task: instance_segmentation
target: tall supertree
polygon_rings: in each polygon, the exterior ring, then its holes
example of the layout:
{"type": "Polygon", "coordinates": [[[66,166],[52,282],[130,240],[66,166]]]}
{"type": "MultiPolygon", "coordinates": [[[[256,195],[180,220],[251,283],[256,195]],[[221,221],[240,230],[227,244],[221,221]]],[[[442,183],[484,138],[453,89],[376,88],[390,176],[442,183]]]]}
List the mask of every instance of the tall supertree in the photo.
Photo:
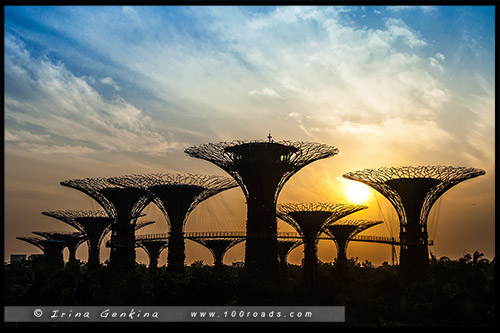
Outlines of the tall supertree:
{"type": "Polygon", "coordinates": [[[60,266],[64,264],[63,255],[62,251],[66,247],[66,243],[61,240],[48,239],[41,237],[27,236],[29,237],[15,237],[18,239],[29,243],[37,247],[42,250],[44,257],[46,263],[50,266],[60,266]]]}
{"type": "Polygon", "coordinates": [[[68,248],[69,254],[68,263],[76,263],[76,251],[79,245],[85,242],[86,238],[85,234],[79,231],[73,232],[61,232],[39,231],[40,232],[34,231],[33,234],[40,236],[46,239],[53,240],[59,240],[65,242],[67,248],[68,248]]]}
{"type": "Polygon", "coordinates": [[[214,268],[219,269],[223,266],[223,258],[226,252],[231,248],[236,245],[245,240],[243,237],[239,238],[206,238],[194,237],[189,239],[193,240],[209,249],[213,256],[214,260],[214,268]]]}
{"type": "Polygon", "coordinates": [[[247,235],[245,257],[245,265],[250,271],[259,272],[264,279],[277,281],[279,279],[277,245],[277,231],[276,208],[277,199],[285,183],[296,173],[307,165],[315,161],[336,155],[339,151],[336,147],[316,143],[283,141],[275,142],[269,134],[268,140],[238,141],[203,144],[197,147],[189,147],[185,151],[188,155],[209,161],[226,171],[238,182],[246,198],[247,204],[247,235]]]}
{"type": "Polygon", "coordinates": [[[277,205],[277,216],[284,221],[291,225],[301,235],[304,245],[304,280],[307,287],[315,287],[317,280],[317,247],[318,237],[323,231],[326,225],[334,222],[348,215],[359,211],[368,208],[367,206],[350,204],[318,203],[286,203],[277,205]]]}
{"type": "Polygon", "coordinates": [[[383,221],[359,220],[352,220],[342,219],[330,224],[324,227],[324,232],[332,238],[336,245],[337,249],[337,262],[340,266],[344,266],[347,262],[347,247],[349,242],[354,236],[363,231],[376,225],[383,223],[383,221]]]}
{"type": "Polygon", "coordinates": [[[345,178],[361,182],[375,189],[387,198],[394,207],[398,215],[400,224],[400,240],[402,244],[400,254],[400,267],[405,268],[426,268],[429,262],[428,245],[427,218],[432,206],[441,195],[454,186],[466,180],[486,174],[484,170],[474,168],[443,166],[406,166],[404,167],[387,167],[350,172],[343,174],[345,178]]]}
{"type": "Polygon", "coordinates": [[[110,264],[126,268],[131,268],[135,263],[135,223],[141,212],[153,199],[152,193],[141,188],[126,188],[110,182],[108,178],[84,178],[62,181],[61,185],[76,189],[88,195],[99,203],[106,211],[108,215],[115,218],[115,222],[112,226],[110,264]]]}
{"type": "Polygon", "coordinates": [[[185,224],[190,213],[199,203],[223,191],[238,186],[230,177],[193,174],[147,174],[145,175],[132,175],[110,178],[110,181],[125,188],[133,190],[137,189],[150,192],[154,197],[155,204],[162,210],[169,225],[170,229],[168,241],[168,249],[167,266],[174,271],[182,273],[184,270],[185,252],[184,231],[185,224]]]}
{"type": "Polygon", "coordinates": [[[115,219],[114,217],[110,217],[105,211],[101,210],[60,210],[56,211],[45,211],[41,214],[55,218],[64,222],[78,230],[84,234],[88,243],[88,267],[93,269],[99,266],[100,262],[100,249],[101,243],[106,234],[110,231],[111,226],[115,219]]]}

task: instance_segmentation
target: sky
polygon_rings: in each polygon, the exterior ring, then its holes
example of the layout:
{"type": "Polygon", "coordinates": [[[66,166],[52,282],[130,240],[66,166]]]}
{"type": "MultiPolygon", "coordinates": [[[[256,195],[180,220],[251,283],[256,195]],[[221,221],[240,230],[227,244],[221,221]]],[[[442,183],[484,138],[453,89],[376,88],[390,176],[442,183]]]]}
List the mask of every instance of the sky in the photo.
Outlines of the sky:
{"type": "MultiPolygon", "coordinates": [[[[340,154],[308,165],[287,181],[277,202],[319,202],[350,203],[349,181],[341,176],[347,172],[378,167],[434,165],[465,166],[485,170],[486,174],[459,184],[447,191],[435,204],[429,216],[430,251],[437,257],[447,256],[453,260],[478,250],[491,260],[495,255],[495,6],[487,6],[145,6],[4,6],[4,259],[9,262],[11,254],[41,253],[36,247],[16,239],[36,231],[73,231],[71,227],[53,218],[42,215],[41,211],[101,209],[98,204],[81,192],[58,184],[66,179],[152,173],[193,173],[228,175],[210,162],[188,157],[184,148],[209,142],[266,139],[270,131],[274,140],[309,141],[338,147],[340,154]]],[[[186,231],[225,230],[244,230],[246,209],[242,190],[236,187],[206,201],[193,210],[186,224],[186,231]]],[[[398,236],[399,228],[394,208],[377,192],[369,188],[364,210],[348,218],[381,220],[385,223],[362,232],[366,235],[398,236]]],[[[391,261],[391,246],[352,241],[346,255],[377,264],[391,261]]],[[[147,206],[144,219],[158,221],[138,233],[168,232],[165,219],[156,206],[147,206]]],[[[186,241],[186,264],[200,260],[212,264],[209,250],[191,241],[186,241]]],[[[323,262],[331,262],[337,254],[332,240],[320,240],[317,255],[323,262]]],[[[244,242],[227,252],[224,262],[230,264],[244,259],[244,242]]],[[[303,255],[301,246],[291,253],[288,262],[300,264],[303,255]]],[[[86,261],[86,245],[81,245],[76,258],[86,261]]],[[[137,249],[138,262],[148,262],[145,252],[137,249]]],[[[101,260],[106,260],[110,249],[101,247],[101,260]]],[[[280,220],[278,230],[291,230],[280,220]]],[[[165,263],[165,250],[159,264],[165,263]]]]}

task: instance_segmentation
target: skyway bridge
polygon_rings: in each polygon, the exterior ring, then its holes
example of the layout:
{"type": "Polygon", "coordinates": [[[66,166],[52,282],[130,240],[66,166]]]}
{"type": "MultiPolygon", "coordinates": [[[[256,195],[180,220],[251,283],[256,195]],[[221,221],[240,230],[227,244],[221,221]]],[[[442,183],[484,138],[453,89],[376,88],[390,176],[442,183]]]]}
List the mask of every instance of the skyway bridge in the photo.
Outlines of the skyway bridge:
{"type": "MultiPolygon", "coordinates": [[[[205,231],[203,232],[188,232],[184,233],[184,238],[189,239],[247,239],[247,232],[235,232],[227,231],[223,232],[213,231],[205,231]]],[[[398,239],[391,237],[364,235],[356,235],[348,240],[354,241],[378,243],[396,245],[408,245],[403,243],[398,239]]],[[[168,240],[169,233],[154,233],[150,234],[136,235],[136,241],[147,240],[168,240]]],[[[277,239],[284,239],[299,240],[303,238],[298,232],[277,232],[277,239]]],[[[332,237],[328,236],[320,236],[316,239],[323,240],[332,240],[332,237]]],[[[433,246],[433,240],[428,240],[428,245],[433,246]]],[[[265,237],[265,235],[260,235],[256,234],[252,237],[265,237]]]]}

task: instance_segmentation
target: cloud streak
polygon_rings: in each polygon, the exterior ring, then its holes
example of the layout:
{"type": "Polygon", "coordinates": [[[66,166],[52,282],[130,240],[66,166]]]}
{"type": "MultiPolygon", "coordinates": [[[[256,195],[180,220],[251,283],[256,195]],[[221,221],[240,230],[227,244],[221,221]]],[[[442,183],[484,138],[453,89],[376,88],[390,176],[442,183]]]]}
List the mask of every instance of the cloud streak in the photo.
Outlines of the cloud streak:
{"type": "MultiPolygon", "coordinates": [[[[101,57],[116,65],[112,75],[101,75],[100,79],[75,75],[63,64],[47,59],[36,59],[25,49],[7,36],[7,55],[16,53],[15,60],[10,59],[8,70],[18,86],[30,87],[30,95],[49,96],[50,106],[39,97],[28,103],[14,95],[6,95],[9,119],[18,123],[42,125],[46,133],[67,137],[80,146],[84,141],[93,149],[158,153],[182,146],[177,140],[171,141],[171,132],[196,138],[231,139],[253,131],[266,134],[271,127],[285,136],[302,134],[306,137],[333,143],[337,140],[347,140],[352,133],[402,145],[414,143],[415,137],[407,133],[421,134],[428,148],[459,141],[463,134],[453,132],[453,127],[442,125],[453,120],[452,113],[445,111],[457,94],[446,80],[455,75],[448,67],[448,50],[441,49],[402,18],[387,16],[387,13],[400,13],[418,9],[424,16],[440,8],[386,7],[377,27],[360,24],[353,18],[361,13],[353,7],[302,7],[285,6],[252,11],[244,7],[183,7],[174,14],[163,8],[139,7],[108,8],[96,14],[99,19],[80,37],[85,21],[94,12],[80,8],[69,11],[66,19],[75,23],[65,30],[56,21],[44,22],[90,49],[98,48],[101,57]],[[139,107],[126,95],[136,88],[149,92],[161,103],[173,106],[168,109],[144,103],[139,107]],[[35,104],[44,113],[45,123],[20,109],[34,109],[35,104]],[[106,99],[96,88],[95,82],[111,88],[112,96],[106,99]],[[189,21],[191,29],[181,29],[189,21]],[[382,140],[387,134],[392,140],[382,140]],[[100,139],[88,141],[89,136],[100,139]],[[267,120],[263,129],[262,118],[267,120]]],[[[465,130],[471,133],[476,130],[472,127],[465,130]]]]}
{"type": "MultiPolygon", "coordinates": [[[[5,41],[5,65],[7,80],[5,99],[5,116],[7,121],[28,129],[40,131],[43,135],[25,135],[30,131],[26,130],[7,132],[7,141],[17,143],[38,151],[42,147],[35,143],[42,140],[47,144],[51,143],[60,148],[42,149],[45,153],[70,151],[72,146],[80,153],[89,153],[99,150],[121,152],[135,152],[149,154],[161,154],[173,149],[182,147],[181,143],[167,140],[164,136],[152,130],[151,117],[119,96],[107,100],[83,78],[74,75],[62,63],[55,63],[47,59],[36,59],[31,56],[22,43],[11,36],[7,35],[5,41]],[[24,87],[19,90],[13,91],[17,87],[24,87]]],[[[107,77],[100,81],[117,88],[112,78],[107,77]]]]}

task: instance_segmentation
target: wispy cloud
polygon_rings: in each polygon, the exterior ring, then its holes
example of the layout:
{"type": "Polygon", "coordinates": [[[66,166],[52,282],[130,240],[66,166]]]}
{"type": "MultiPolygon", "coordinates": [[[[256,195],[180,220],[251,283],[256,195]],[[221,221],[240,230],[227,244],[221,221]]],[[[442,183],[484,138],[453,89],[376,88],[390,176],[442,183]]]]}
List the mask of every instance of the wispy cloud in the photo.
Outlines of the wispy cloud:
{"type": "Polygon", "coordinates": [[[283,97],[279,95],[276,91],[270,88],[266,87],[261,90],[253,90],[248,93],[251,96],[264,96],[269,97],[282,99],[283,97]]]}
{"type": "MultiPolygon", "coordinates": [[[[449,80],[457,74],[448,69],[453,51],[436,46],[433,36],[424,35],[402,15],[393,14],[411,11],[421,15],[438,10],[421,6],[379,7],[378,24],[374,26],[354,21],[355,7],[332,7],[285,6],[260,9],[242,7],[192,7],[174,8],[129,7],[109,8],[99,12],[94,26],[85,28],[86,36],[79,36],[92,10],[74,9],[66,19],[75,23],[64,29],[56,21],[44,22],[92,51],[98,49],[102,61],[109,60],[115,71],[92,81],[91,77],[75,75],[64,66],[53,61],[39,61],[37,69],[28,69],[42,79],[33,80],[25,71],[35,59],[24,49],[20,49],[10,69],[20,85],[33,87],[33,92],[49,95],[55,104],[49,108],[42,101],[37,107],[45,106],[45,115],[62,118],[59,110],[65,110],[66,117],[73,109],[71,119],[97,129],[99,140],[91,146],[109,149],[145,151],[140,141],[152,152],[180,146],[169,136],[168,130],[199,139],[230,139],[254,132],[265,133],[272,127],[276,133],[313,138],[327,142],[347,140],[351,134],[379,137],[390,136],[402,147],[415,141],[415,136],[407,134],[426,130],[425,140],[432,147],[461,138],[463,133],[456,133],[453,126],[444,126],[454,112],[446,111],[456,94],[449,80]],[[139,108],[126,94],[134,90],[147,92],[156,99],[156,105],[144,102],[139,108]],[[106,99],[95,89],[95,82],[112,87],[114,96],[106,99]],[[56,89],[62,81],[65,87],[56,89]],[[162,107],[162,103],[176,108],[162,107]]],[[[10,119],[35,124],[35,117],[28,120],[29,112],[18,112],[17,105],[27,102],[10,94],[7,98],[10,119]]],[[[61,133],[79,143],[89,135],[78,135],[44,124],[53,133],[61,133]]]]}
{"type": "MultiPolygon", "coordinates": [[[[5,97],[5,116],[7,120],[28,128],[36,128],[48,134],[40,135],[24,130],[13,132],[7,132],[7,139],[11,142],[35,143],[41,138],[48,138],[49,135],[61,142],[68,141],[61,145],[54,142],[56,149],[49,149],[47,144],[42,150],[48,152],[52,151],[63,152],[70,149],[73,145],[82,152],[91,152],[98,148],[105,151],[138,152],[149,154],[161,154],[171,149],[182,147],[181,143],[167,140],[164,136],[152,130],[151,118],[120,96],[107,100],[96,91],[84,78],[74,75],[62,63],[55,63],[47,59],[37,59],[31,56],[22,43],[8,34],[5,39],[5,70],[8,78],[5,97]]],[[[110,77],[106,77],[100,82],[111,85],[116,89],[116,85],[110,77]]],[[[39,149],[41,146],[33,145],[33,149],[39,149]]]]}
{"type": "Polygon", "coordinates": [[[387,9],[392,12],[396,12],[414,10],[419,10],[425,13],[431,13],[436,11],[437,9],[437,7],[433,6],[426,6],[421,5],[417,6],[388,6],[387,9]]]}
{"type": "Polygon", "coordinates": [[[106,85],[108,85],[112,87],[117,91],[121,90],[121,89],[115,81],[110,77],[105,77],[101,79],[100,82],[106,85]]]}

